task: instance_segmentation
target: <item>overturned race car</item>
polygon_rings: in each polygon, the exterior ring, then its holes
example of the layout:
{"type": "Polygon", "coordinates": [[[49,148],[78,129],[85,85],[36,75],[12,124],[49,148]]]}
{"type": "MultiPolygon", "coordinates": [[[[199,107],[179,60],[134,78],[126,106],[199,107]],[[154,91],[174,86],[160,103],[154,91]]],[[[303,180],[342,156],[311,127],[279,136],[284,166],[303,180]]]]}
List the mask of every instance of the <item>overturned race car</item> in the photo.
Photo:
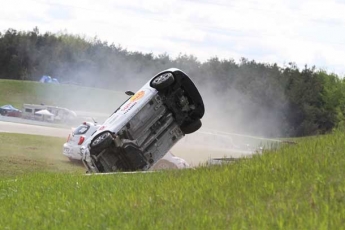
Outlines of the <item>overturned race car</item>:
{"type": "Polygon", "coordinates": [[[123,103],[83,145],[81,148],[82,160],[88,172],[93,173],[140,171],[145,171],[149,169],[167,153],[184,135],[193,133],[199,129],[202,125],[201,120],[204,114],[204,106],[203,101],[199,92],[192,81],[185,73],[178,69],[172,68],[159,73],[148,81],[140,90],[135,93],[127,92],[131,97],[123,103]]]}
{"type": "MultiPolygon", "coordinates": [[[[77,162],[81,161],[82,157],[80,153],[80,149],[86,139],[90,137],[101,126],[95,122],[84,122],[77,127],[68,135],[66,143],[63,144],[63,153],[69,160],[73,162],[77,162]]],[[[183,159],[174,155],[169,150],[165,155],[165,156],[155,163],[149,170],[153,171],[169,169],[181,169],[190,168],[189,164],[183,159]]]]}

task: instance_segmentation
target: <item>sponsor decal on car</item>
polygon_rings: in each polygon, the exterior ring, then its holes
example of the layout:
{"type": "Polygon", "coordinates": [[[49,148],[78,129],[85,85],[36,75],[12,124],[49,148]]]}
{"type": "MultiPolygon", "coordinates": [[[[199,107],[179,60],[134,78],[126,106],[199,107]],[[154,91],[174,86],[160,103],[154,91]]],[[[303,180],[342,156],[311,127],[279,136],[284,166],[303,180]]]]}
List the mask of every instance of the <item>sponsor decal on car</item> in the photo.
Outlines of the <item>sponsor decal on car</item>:
{"type": "Polygon", "coordinates": [[[101,126],[98,130],[100,131],[106,128],[104,127],[106,126],[101,126]]]}
{"type": "Polygon", "coordinates": [[[137,103],[137,101],[132,101],[130,102],[125,105],[124,106],[124,107],[120,110],[124,112],[124,114],[125,114],[134,107],[137,103]]]}
{"type": "Polygon", "coordinates": [[[132,104],[135,104],[132,102],[130,102],[123,106],[122,110],[121,108],[121,111],[125,111],[129,108],[130,108],[132,104]]]}
{"type": "Polygon", "coordinates": [[[125,112],[123,113],[125,114],[131,110],[137,103],[138,102],[133,102],[135,103],[130,103],[130,106],[127,107],[125,112]]]}
{"type": "Polygon", "coordinates": [[[130,101],[133,102],[140,100],[145,94],[145,91],[142,90],[138,92],[130,98],[130,101]]]}

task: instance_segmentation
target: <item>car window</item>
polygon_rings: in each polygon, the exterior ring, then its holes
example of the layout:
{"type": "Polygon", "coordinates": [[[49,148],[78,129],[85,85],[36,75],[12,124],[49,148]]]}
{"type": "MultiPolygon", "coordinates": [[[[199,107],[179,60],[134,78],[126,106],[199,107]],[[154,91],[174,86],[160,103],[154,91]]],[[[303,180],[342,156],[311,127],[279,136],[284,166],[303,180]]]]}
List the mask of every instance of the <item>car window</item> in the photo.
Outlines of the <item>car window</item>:
{"type": "Polygon", "coordinates": [[[80,126],[74,130],[73,134],[76,135],[80,135],[84,134],[89,130],[90,126],[86,125],[82,125],[80,126]]]}
{"type": "Polygon", "coordinates": [[[128,100],[132,97],[130,97],[122,103],[112,114],[116,113],[128,100]]]}

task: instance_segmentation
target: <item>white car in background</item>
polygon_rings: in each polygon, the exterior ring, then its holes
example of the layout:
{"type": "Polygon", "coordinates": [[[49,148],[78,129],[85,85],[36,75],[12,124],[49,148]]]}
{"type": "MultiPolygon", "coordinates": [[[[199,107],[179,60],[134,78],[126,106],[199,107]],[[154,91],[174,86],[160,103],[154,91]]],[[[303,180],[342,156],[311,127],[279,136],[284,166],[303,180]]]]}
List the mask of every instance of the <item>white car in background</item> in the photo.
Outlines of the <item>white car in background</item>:
{"type": "Polygon", "coordinates": [[[96,123],[90,122],[84,122],[76,128],[69,134],[67,138],[67,142],[63,144],[63,154],[67,157],[72,161],[78,161],[82,159],[82,157],[80,153],[80,148],[86,139],[90,137],[93,133],[95,133],[100,126],[96,123]]]}
{"type": "MultiPolygon", "coordinates": [[[[84,122],[72,131],[68,136],[67,141],[63,146],[63,155],[69,158],[70,161],[81,161],[82,157],[80,150],[80,148],[86,139],[88,139],[97,129],[101,127],[99,124],[90,122],[84,122]]],[[[150,170],[178,169],[189,168],[189,164],[183,159],[175,156],[169,151],[165,156],[152,166],[150,170]]]]}

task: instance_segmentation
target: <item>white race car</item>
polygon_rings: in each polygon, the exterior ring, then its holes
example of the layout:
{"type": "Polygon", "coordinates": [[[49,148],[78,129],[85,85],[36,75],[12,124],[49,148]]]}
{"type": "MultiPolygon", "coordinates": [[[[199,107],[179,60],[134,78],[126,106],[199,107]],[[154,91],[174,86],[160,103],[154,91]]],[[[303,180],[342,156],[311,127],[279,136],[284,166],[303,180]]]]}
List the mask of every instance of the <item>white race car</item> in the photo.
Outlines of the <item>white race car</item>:
{"type": "Polygon", "coordinates": [[[122,171],[144,171],[148,170],[160,160],[184,135],[193,133],[201,127],[201,119],[204,114],[204,105],[200,94],[193,82],[185,73],[178,69],[173,68],[161,72],[152,78],[140,89],[135,93],[127,92],[131,97],[122,104],[102,125],[90,138],[86,140],[81,148],[82,156],[82,160],[88,172],[95,173],[102,173],[122,171]]]}
{"type": "MultiPolygon", "coordinates": [[[[80,148],[86,139],[88,139],[97,129],[101,127],[99,124],[90,122],[84,122],[72,131],[68,136],[67,141],[63,146],[63,155],[69,158],[70,161],[81,161],[82,157],[80,150],[80,148]]],[[[166,155],[150,168],[150,170],[176,169],[189,168],[189,164],[183,159],[175,156],[169,151],[166,155]]]]}
{"type": "Polygon", "coordinates": [[[80,152],[80,148],[86,139],[87,139],[101,126],[97,124],[90,122],[84,122],[76,128],[69,134],[67,138],[67,142],[63,144],[63,155],[67,156],[71,161],[79,160],[83,159],[80,152]]]}

